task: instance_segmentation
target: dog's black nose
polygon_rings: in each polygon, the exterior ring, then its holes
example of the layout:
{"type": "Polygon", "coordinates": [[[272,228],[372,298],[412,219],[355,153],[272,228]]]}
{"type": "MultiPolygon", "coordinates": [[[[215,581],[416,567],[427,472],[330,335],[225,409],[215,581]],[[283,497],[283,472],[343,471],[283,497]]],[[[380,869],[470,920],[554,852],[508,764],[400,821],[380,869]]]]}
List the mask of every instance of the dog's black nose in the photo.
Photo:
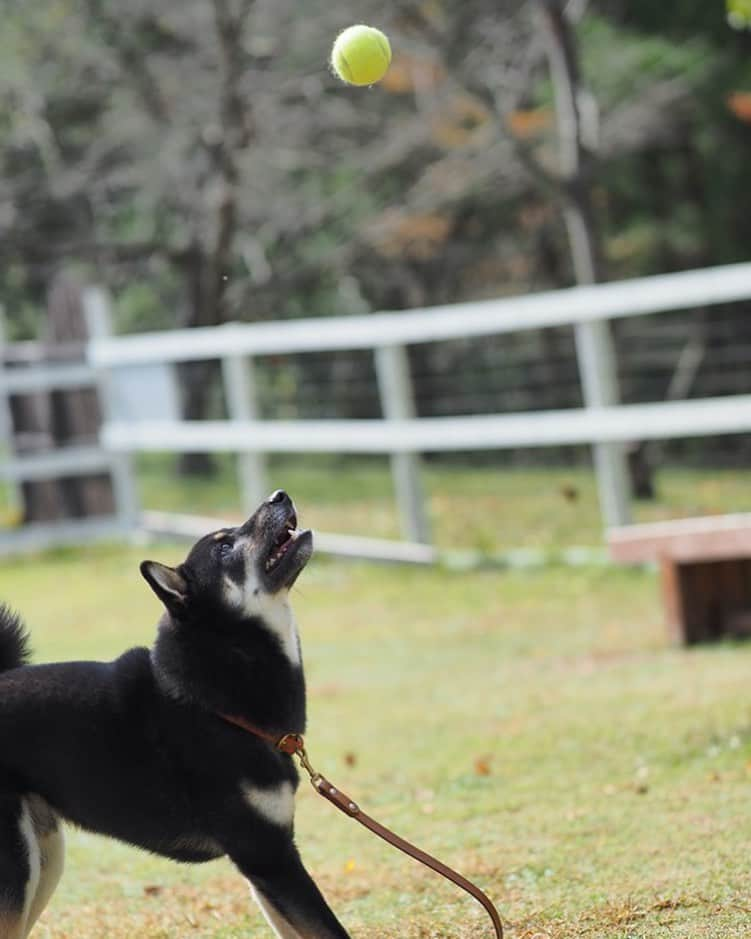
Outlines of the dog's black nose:
{"type": "Polygon", "coordinates": [[[279,489],[272,493],[268,500],[269,503],[274,504],[279,504],[291,501],[287,493],[283,490],[279,489]]]}

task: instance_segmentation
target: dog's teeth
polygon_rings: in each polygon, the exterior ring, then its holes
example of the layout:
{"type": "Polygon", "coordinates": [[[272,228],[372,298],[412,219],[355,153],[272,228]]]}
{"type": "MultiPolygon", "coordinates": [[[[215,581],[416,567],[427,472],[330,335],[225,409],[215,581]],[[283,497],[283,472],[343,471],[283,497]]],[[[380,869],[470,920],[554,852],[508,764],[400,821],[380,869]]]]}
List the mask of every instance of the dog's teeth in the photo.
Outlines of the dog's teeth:
{"type": "Polygon", "coordinates": [[[286,532],[286,537],[279,545],[274,547],[265,564],[265,570],[269,571],[279,562],[286,553],[293,542],[302,534],[302,530],[290,528],[286,532]]]}

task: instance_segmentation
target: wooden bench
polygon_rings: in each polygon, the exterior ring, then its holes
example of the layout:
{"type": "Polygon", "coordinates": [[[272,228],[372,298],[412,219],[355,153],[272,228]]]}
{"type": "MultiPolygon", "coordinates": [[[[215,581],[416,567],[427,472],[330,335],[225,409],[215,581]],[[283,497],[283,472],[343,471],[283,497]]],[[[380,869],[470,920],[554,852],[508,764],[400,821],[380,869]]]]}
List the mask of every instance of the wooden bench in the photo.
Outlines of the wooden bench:
{"type": "Polygon", "coordinates": [[[655,562],[660,565],[663,597],[668,628],[673,641],[689,644],[710,641],[729,636],[751,636],[751,514],[731,514],[627,526],[609,530],[607,538],[612,559],[625,563],[655,562]]]}

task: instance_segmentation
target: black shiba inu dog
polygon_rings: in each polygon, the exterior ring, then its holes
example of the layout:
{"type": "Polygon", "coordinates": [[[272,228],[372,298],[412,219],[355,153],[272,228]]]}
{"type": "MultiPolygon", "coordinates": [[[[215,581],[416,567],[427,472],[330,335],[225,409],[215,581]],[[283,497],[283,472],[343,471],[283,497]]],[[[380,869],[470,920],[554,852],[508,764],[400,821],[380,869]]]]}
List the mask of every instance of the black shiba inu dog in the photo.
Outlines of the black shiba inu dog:
{"type": "Polygon", "coordinates": [[[183,862],[201,862],[227,855],[246,878],[273,932],[283,939],[341,939],[348,936],[303,866],[293,838],[294,795],[299,779],[291,758],[258,734],[249,733],[222,717],[234,715],[273,739],[305,731],[305,686],[298,634],[287,595],[312,553],[312,532],[298,530],[294,506],[287,494],[277,490],[244,525],[211,533],[195,544],[184,563],[175,568],[144,560],[140,571],[166,608],[152,649],[133,648],[111,663],[80,662],[27,665],[27,637],[18,617],[0,606],[0,939],[25,939],[52,895],[63,869],[62,820],[183,862]]]}

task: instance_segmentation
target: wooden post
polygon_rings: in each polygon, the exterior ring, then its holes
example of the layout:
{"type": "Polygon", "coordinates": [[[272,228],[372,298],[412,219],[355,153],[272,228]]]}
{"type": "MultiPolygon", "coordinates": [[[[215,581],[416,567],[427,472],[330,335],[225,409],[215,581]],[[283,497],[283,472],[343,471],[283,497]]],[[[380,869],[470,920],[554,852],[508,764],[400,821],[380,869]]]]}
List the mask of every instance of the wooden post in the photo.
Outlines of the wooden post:
{"type": "MultiPolygon", "coordinates": [[[[402,522],[403,535],[410,541],[426,544],[431,544],[431,534],[420,470],[419,454],[402,452],[391,454],[392,473],[402,522]]],[[[406,349],[402,346],[385,346],[375,348],[375,364],[383,415],[386,420],[397,420],[410,419],[416,416],[413,392],[406,349]]]]}
{"type": "Polygon", "coordinates": [[[679,567],[675,560],[664,554],[660,559],[660,567],[661,587],[666,625],[670,640],[677,645],[686,642],[686,631],[685,627],[686,619],[685,597],[681,587],[681,580],[679,567]]]}
{"type": "MultiPolygon", "coordinates": [[[[46,394],[52,447],[61,451],[68,447],[95,443],[102,421],[102,409],[95,387],[49,388],[46,394]]],[[[81,288],[77,282],[63,273],[54,279],[48,291],[47,306],[48,311],[46,335],[51,345],[48,354],[55,357],[64,356],[64,360],[81,361],[85,354],[85,344],[88,333],[82,302],[81,288]]],[[[55,483],[61,518],[86,518],[96,516],[111,516],[115,510],[113,483],[105,471],[67,478],[63,476],[56,478],[55,483]]]]}
{"type": "MultiPolygon", "coordinates": [[[[44,459],[45,454],[87,444],[96,437],[100,422],[100,413],[96,396],[85,384],[78,387],[44,385],[14,394],[9,402],[15,453],[21,458],[44,459]]],[[[24,476],[19,486],[23,507],[24,524],[53,522],[112,514],[113,505],[111,482],[102,472],[24,476]]],[[[6,373],[10,381],[26,373],[31,376],[38,369],[55,364],[75,367],[83,357],[86,333],[78,288],[62,274],[54,282],[48,294],[46,336],[41,340],[12,347],[11,357],[15,368],[6,373]]]]}
{"type": "MultiPolygon", "coordinates": [[[[112,453],[110,468],[116,515],[122,527],[126,530],[132,530],[138,523],[139,509],[131,457],[126,453],[112,453]]],[[[91,339],[106,338],[112,335],[111,303],[107,292],[99,287],[88,287],[82,291],[82,305],[88,334],[91,339]]],[[[105,369],[99,369],[97,383],[98,395],[105,422],[112,419],[111,379],[105,369]]]]}
{"type": "MultiPolygon", "coordinates": [[[[221,361],[227,406],[230,419],[234,421],[257,420],[260,416],[255,384],[253,360],[248,356],[228,356],[221,361]]],[[[251,515],[268,494],[266,475],[266,459],[264,454],[254,449],[248,449],[238,454],[238,474],[242,506],[246,515],[251,515]]]]}

